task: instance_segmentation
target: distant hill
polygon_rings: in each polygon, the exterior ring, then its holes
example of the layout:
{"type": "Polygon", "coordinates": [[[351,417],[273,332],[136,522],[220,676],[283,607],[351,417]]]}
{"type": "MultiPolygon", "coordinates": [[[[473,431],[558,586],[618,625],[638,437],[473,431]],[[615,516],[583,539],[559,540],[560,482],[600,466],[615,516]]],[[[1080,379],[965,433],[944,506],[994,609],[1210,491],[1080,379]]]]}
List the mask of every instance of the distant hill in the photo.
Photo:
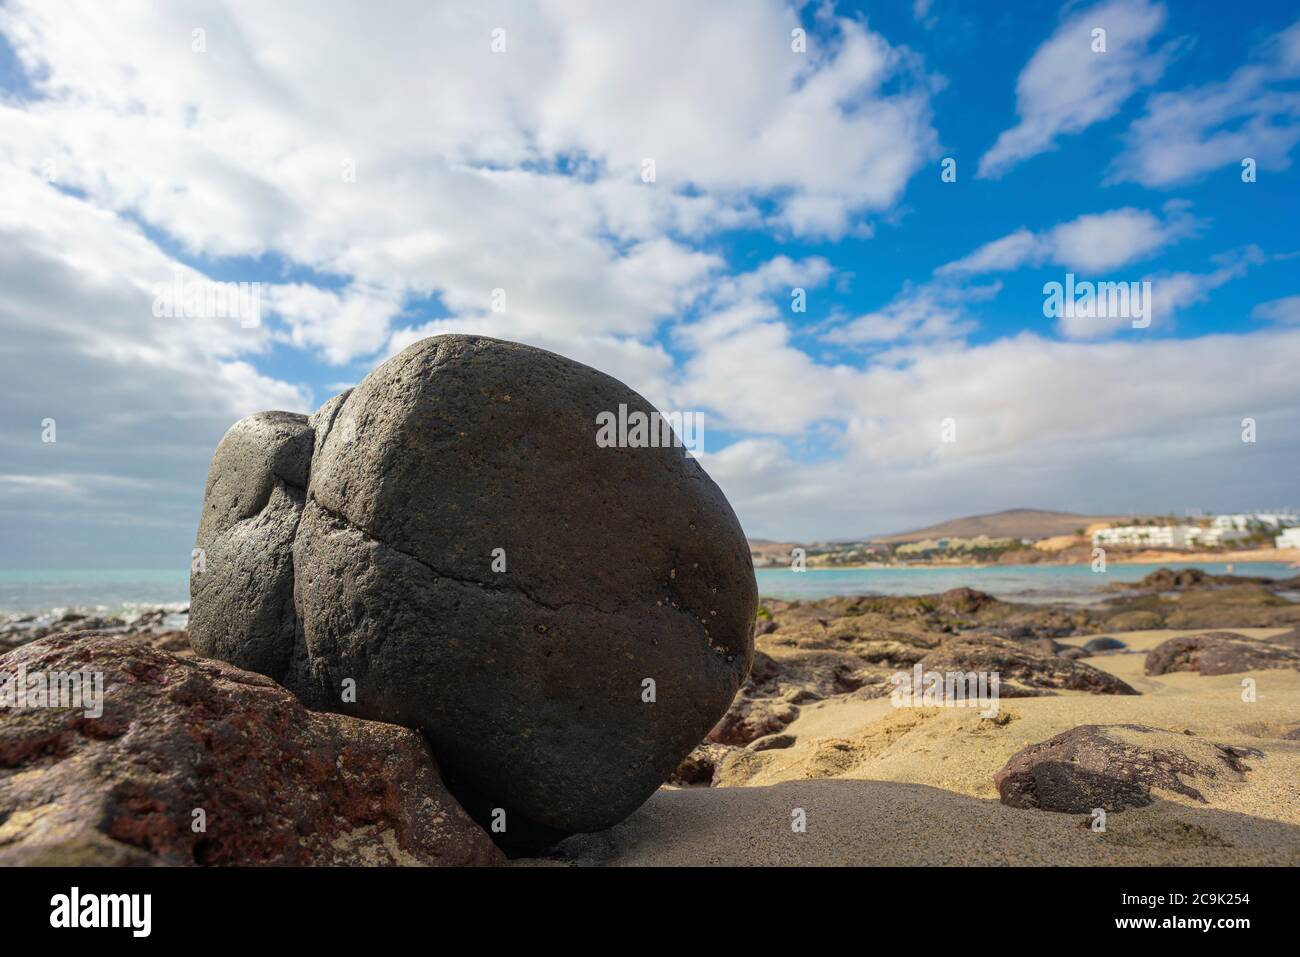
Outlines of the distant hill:
{"type": "Polygon", "coordinates": [[[929,539],[958,537],[971,538],[982,534],[994,538],[1042,539],[1058,535],[1068,535],[1095,522],[1118,520],[1119,516],[1089,516],[1065,512],[1029,509],[1013,509],[995,513],[955,519],[924,528],[888,536],[874,537],[872,541],[887,544],[898,544],[929,539]]]}

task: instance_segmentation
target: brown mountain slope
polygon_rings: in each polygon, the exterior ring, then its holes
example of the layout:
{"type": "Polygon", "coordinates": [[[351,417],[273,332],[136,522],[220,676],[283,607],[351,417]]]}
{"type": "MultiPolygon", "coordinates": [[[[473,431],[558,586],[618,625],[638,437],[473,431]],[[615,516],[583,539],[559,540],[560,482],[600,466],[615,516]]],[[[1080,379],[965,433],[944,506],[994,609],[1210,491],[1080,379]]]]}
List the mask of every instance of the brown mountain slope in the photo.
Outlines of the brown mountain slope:
{"type": "Polygon", "coordinates": [[[893,544],[947,537],[971,538],[981,534],[996,538],[1014,538],[1039,539],[1057,535],[1070,534],[1094,522],[1117,520],[1116,516],[1088,516],[1065,512],[1030,509],[1013,509],[995,513],[958,518],[921,529],[872,539],[877,542],[893,544]]]}

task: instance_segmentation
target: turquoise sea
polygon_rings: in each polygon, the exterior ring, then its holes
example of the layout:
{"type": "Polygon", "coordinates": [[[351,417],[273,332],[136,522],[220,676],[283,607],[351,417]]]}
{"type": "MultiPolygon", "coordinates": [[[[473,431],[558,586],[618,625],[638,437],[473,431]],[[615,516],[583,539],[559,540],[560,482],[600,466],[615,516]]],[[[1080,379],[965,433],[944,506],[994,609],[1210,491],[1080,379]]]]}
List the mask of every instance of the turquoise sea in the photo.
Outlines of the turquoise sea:
{"type": "MultiPolygon", "coordinates": [[[[1095,601],[1103,597],[1102,589],[1112,582],[1135,582],[1161,566],[1154,564],[1129,565],[1111,564],[1105,573],[1094,573],[1089,566],[1028,565],[975,568],[903,568],[811,569],[798,574],[787,568],[759,569],[756,573],[761,596],[777,598],[813,598],[837,595],[909,595],[935,593],[964,585],[1015,601],[1095,601]]],[[[44,615],[56,610],[108,615],[161,607],[179,610],[188,605],[188,568],[135,570],[131,569],[39,571],[0,570],[0,617],[31,614],[44,615]]],[[[1279,563],[1236,563],[1231,570],[1240,575],[1286,578],[1296,576],[1300,571],[1279,563]]],[[[1228,566],[1220,562],[1173,565],[1177,568],[1198,567],[1215,574],[1229,574],[1228,566]]]]}
{"type": "Polygon", "coordinates": [[[189,600],[188,565],[172,569],[35,570],[0,570],[0,617],[21,614],[43,614],[56,610],[106,615],[162,607],[179,609],[187,606],[189,600]]]}
{"type": "Polygon", "coordinates": [[[1159,567],[1200,568],[1210,573],[1285,578],[1300,575],[1300,570],[1281,563],[1234,563],[1230,572],[1227,564],[1206,562],[1163,566],[1159,564],[1110,564],[1104,573],[1094,573],[1089,565],[1027,565],[972,568],[912,567],[908,568],[810,569],[797,573],[788,568],[757,569],[756,575],[761,596],[785,599],[806,599],[840,595],[913,595],[935,593],[965,585],[1004,599],[1027,602],[1071,601],[1078,602],[1098,601],[1106,595],[1102,590],[1112,582],[1136,582],[1159,567]]]}

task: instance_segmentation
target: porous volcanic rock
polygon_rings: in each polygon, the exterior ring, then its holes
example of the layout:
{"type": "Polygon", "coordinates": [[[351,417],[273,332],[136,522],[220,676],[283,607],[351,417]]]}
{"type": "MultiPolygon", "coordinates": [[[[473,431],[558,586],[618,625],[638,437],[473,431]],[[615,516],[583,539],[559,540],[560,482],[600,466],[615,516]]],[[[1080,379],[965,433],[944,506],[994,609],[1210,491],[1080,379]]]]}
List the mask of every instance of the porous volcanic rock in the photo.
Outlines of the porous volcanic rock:
{"type": "Polygon", "coordinates": [[[1152,789],[1166,790],[1208,803],[1203,791],[1208,785],[1244,781],[1244,773],[1251,769],[1240,760],[1249,756],[1262,756],[1258,750],[1216,744],[1194,736],[1137,725],[1081,725],[1038,744],[1031,745],[1012,756],[994,778],[1002,803],[1012,807],[1084,814],[1100,807],[1111,813],[1152,803],[1152,789]]]}
{"type": "Polygon", "coordinates": [[[409,729],[338,715],[313,713],[268,678],[219,662],[177,657],[136,638],[92,632],[51,635],[0,657],[0,675],[81,673],[102,674],[102,715],[90,708],[32,707],[6,712],[0,727],[0,865],[354,865],[377,864],[460,865],[501,863],[503,855],[444,788],[426,742],[409,729]]]}
{"type": "Polygon", "coordinates": [[[1232,632],[1209,632],[1169,639],[1149,651],[1143,668],[1147,675],[1158,675],[1178,671],[1195,671],[1207,676],[1277,668],[1292,668],[1300,671],[1300,652],[1284,643],[1254,639],[1232,632]]]}
{"type": "Polygon", "coordinates": [[[706,740],[711,743],[744,746],[756,740],[781,731],[799,716],[799,707],[780,699],[740,697],[709,733],[706,740]]]}
{"type": "Polygon", "coordinates": [[[653,407],[617,380],[553,353],[499,340],[457,334],[418,341],[371,373],[352,392],[332,399],[309,420],[236,425],[237,439],[215,456],[205,511],[245,523],[258,549],[217,544],[218,559],[235,567],[215,570],[212,544],[232,531],[216,519],[200,528],[198,547],[208,549],[207,570],[264,590],[239,600],[250,611],[231,627],[236,602],[192,602],[192,640],[198,652],[239,661],[285,684],[310,706],[418,728],[427,736],[454,792],[480,821],[506,810],[506,841],[530,842],[609,826],[627,816],[661,784],[726,711],[750,666],[757,595],[748,545],[728,502],[696,461],[677,446],[598,445],[599,416],[654,416],[653,407]],[[307,474],[276,466],[304,441],[313,437],[307,474]],[[282,611],[285,568],[292,579],[291,615],[282,611]],[[305,489],[297,522],[290,518],[297,488],[305,489]]]}
{"type": "Polygon", "coordinates": [[[921,660],[922,670],[940,672],[975,672],[998,673],[1000,683],[1000,695],[1007,697],[1028,697],[1052,693],[1058,689],[1085,691],[1096,694],[1137,695],[1137,691],[1120,679],[1080,661],[1038,654],[1015,642],[993,636],[961,636],[945,640],[921,660]]]}
{"type": "Polygon", "coordinates": [[[728,755],[738,750],[736,746],[706,742],[699,745],[688,754],[671,776],[668,783],[678,786],[712,785],[717,769],[728,755]]]}

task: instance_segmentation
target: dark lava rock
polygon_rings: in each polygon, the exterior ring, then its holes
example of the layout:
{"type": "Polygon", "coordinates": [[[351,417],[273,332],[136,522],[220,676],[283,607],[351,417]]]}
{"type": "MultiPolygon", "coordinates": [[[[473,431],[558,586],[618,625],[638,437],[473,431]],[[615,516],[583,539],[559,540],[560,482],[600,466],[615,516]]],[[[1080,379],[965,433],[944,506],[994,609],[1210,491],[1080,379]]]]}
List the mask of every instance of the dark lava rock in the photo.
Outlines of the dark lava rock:
{"type": "Polygon", "coordinates": [[[1097,612],[1100,618],[1098,630],[1113,631],[1143,630],[1158,628],[1185,630],[1204,630],[1252,627],[1294,627],[1300,623],[1300,605],[1279,594],[1279,585],[1275,582],[1271,585],[1251,584],[1217,585],[1213,587],[1189,588],[1170,593],[1150,593],[1122,596],[1109,602],[1097,612]]]}
{"type": "Polygon", "coordinates": [[[1084,643],[1083,648],[1090,653],[1094,653],[1106,651],[1122,650],[1127,647],[1126,643],[1111,636],[1099,636],[1091,639],[1084,643]]]}
{"type": "Polygon", "coordinates": [[[1149,609],[1135,609],[1111,614],[1105,621],[1105,627],[1120,631],[1136,631],[1158,629],[1163,625],[1164,619],[1160,613],[1149,609]]]}
{"type": "Polygon", "coordinates": [[[1058,689],[1078,690],[1098,694],[1137,695],[1137,691],[1120,679],[1086,664],[1061,657],[1050,657],[1035,653],[1019,643],[991,636],[960,636],[946,639],[921,659],[923,671],[948,672],[975,672],[998,673],[1000,683],[1000,695],[1007,697],[1028,697],[1058,689]]]}
{"type": "Polygon", "coordinates": [[[1266,640],[1253,639],[1231,632],[1209,632],[1200,634],[1169,639],[1148,652],[1144,667],[1146,675],[1157,675],[1178,671],[1196,671],[1203,675],[1219,675],[1275,668],[1292,668],[1300,670],[1300,652],[1286,645],[1266,640]]]}
{"type": "Polygon", "coordinates": [[[190,629],[191,644],[201,654],[276,678],[284,676],[295,644],[294,576],[292,546],[304,505],[314,434],[305,416],[282,412],[262,412],[238,421],[219,443],[210,466],[196,544],[202,553],[200,562],[192,563],[190,629]]]}
{"type": "Polygon", "coordinates": [[[1163,567],[1147,575],[1137,584],[1117,583],[1111,586],[1114,590],[1134,588],[1158,592],[1181,591],[1191,589],[1246,585],[1262,585],[1274,589],[1291,587],[1300,581],[1300,576],[1289,579],[1276,579],[1265,576],[1215,575],[1198,568],[1174,569],[1163,567]]]}
{"type": "Polygon", "coordinates": [[[1300,651],[1300,628],[1295,628],[1287,632],[1269,637],[1265,640],[1270,644],[1284,646],[1295,650],[1300,651]]]}
{"type": "Polygon", "coordinates": [[[686,756],[671,776],[668,783],[678,786],[710,786],[715,778],[716,771],[728,754],[739,750],[734,746],[706,742],[699,745],[686,756]]]}
{"type": "Polygon", "coordinates": [[[965,586],[952,589],[934,596],[934,603],[937,610],[952,615],[974,614],[997,603],[997,599],[986,593],[965,586]]]}
{"type": "Polygon", "coordinates": [[[103,714],[89,717],[85,708],[32,707],[7,712],[0,726],[0,865],[240,865],[491,864],[504,860],[494,844],[443,788],[435,762],[419,734],[395,726],[306,710],[294,697],[265,677],[218,662],[178,658],[135,638],[89,632],[53,635],[0,657],[0,674],[78,672],[102,674],[103,714]]]}
{"type": "Polygon", "coordinates": [[[655,412],[644,399],[611,377],[546,351],[477,336],[440,336],[418,342],[380,366],[349,393],[332,399],[308,421],[276,414],[236,425],[215,456],[198,540],[216,583],[199,582],[191,604],[192,640],[197,651],[235,661],[281,681],[310,706],[418,728],[426,734],[454,791],[480,820],[504,808],[508,842],[518,836],[528,842],[608,827],[630,814],[662,783],[725,712],[749,670],[758,597],[748,546],[730,505],[700,466],[679,447],[600,447],[597,416],[655,412]],[[647,678],[654,681],[654,703],[643,700],[647,678]],[[292,602],[285,604],[287,576],[292,578],[292,602]],[[311,444],[309,469],[300,453],[311,444]]]}
{"type": "Polygon", "coordinates": [[[781,670],[779,666],[771,656],[763,652],[755,650],[750,672],[743,685],[745,691],[751,693],[774,693],[781,670]]]}
{"type": "Polygon", "coordinates": [[[1207,803],[1205,795],[1188,781],[1196,781],[1200,787],[1227,781],[1241,782],[1249,769],[1240,758],[1263,755],[1257,750],[1215,744],[1193,736],[1136,725],[1082,725],[1015,753],[994,777],[1002,803],[1012,807],[1085,814],[1099,807],[1111,812],[1148,805],[1153,801],[1152,789],[1163,789],[1207,803]]]}
{"type": "MultiPolygon", "coordinates": [[[[1039,638],[1027,637],[1024,643],[1038,653],[1049,656],[1059,655],[1068,647],[1051,638],[1043,637],[1039,638]]],[[[1014,639],[1021,638],[1020,634],[1010,634],[1006,636],[1014,639]]]]}

